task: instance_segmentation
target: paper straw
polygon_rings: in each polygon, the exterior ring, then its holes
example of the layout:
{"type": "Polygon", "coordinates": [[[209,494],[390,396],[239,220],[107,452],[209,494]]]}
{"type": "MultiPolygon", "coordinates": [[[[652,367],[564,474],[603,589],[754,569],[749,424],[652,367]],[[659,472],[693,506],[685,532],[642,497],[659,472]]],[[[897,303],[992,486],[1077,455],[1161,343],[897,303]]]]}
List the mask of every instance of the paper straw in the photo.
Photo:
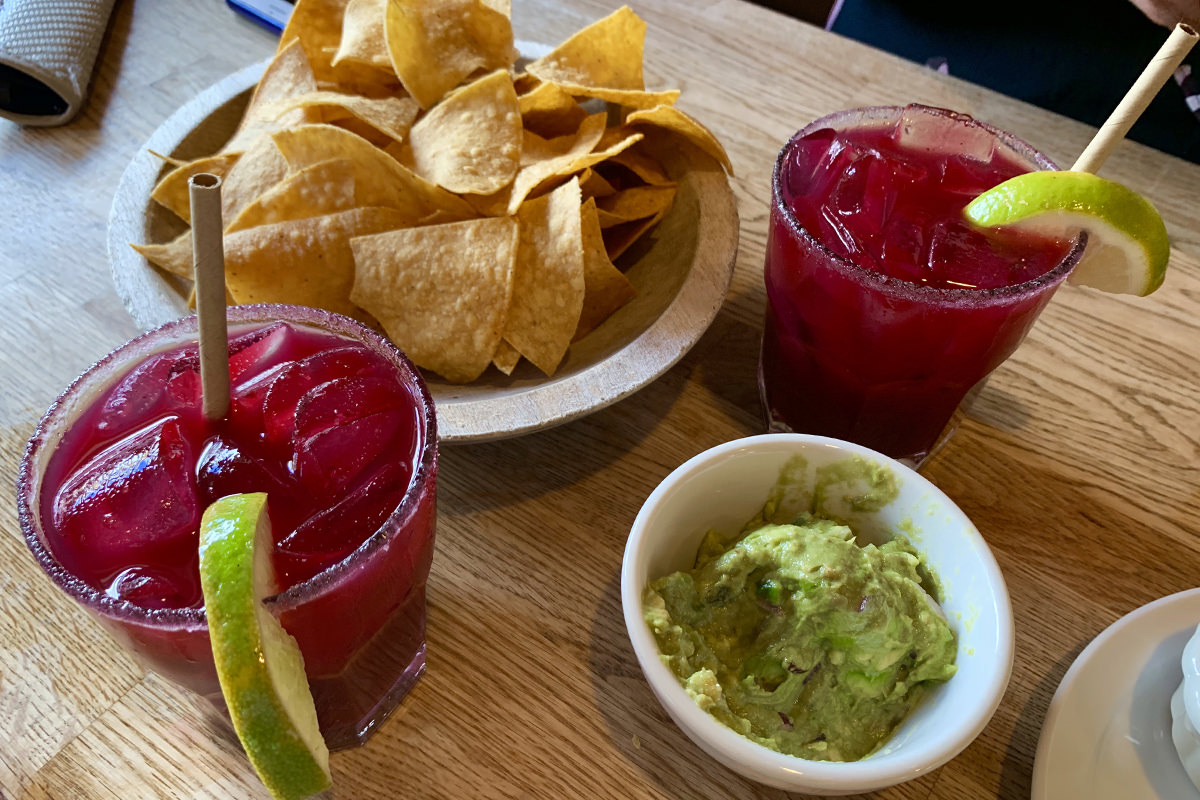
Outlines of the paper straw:
{"type": "Polygon", "coordinates": [[[1178,23],[1166,41],[1072,166],[1071,171],[1094,173],[1098,171],[1113,149],[1118,145],[1161,88],[1175,71],[1197,40],[1197,32],[1188,24],[1178,23]]]}
{"type": "Polygon", "coordinates": [[[221,178],[207,173],[197,173],[188,180],[193,242],[194,273],[199,334],[199,351],[204,417],[211,421],[223,419],[227,414],[230,402],[229,370],[221,206],[221,178]]]}

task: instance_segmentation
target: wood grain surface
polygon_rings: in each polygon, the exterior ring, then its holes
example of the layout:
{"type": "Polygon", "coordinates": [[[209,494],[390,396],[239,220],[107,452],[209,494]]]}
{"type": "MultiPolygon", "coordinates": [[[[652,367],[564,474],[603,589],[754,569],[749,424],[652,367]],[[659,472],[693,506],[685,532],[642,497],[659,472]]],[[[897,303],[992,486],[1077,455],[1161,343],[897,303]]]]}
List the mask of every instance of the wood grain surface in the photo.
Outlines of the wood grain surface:
{"type": "MultiPolygon", "coordinates": [[[[726,303],[699,345],[663,377],[629,399],[562,427],[503,442],[443,449],[437,547],[430,587],[428,673],[396,714],[364,748],[333,755],[334,796],[348,798],[778,798],[785,794],[748,783],[709,759],[666,718],[642,678],[624,632],[617,580],[626,533],[643,499],[670,470],[704,448],[761,430],[755,375],[764,297],[762,270],[771,165],[785,137],[818,115],[853,106],[918,101],[955,108],[1017,133],[1060,163],[1070,163],[1091,136],[1088,127],[877,52],[739,0],[639,0],[635,10],[647,20],[647,83],[683,89],[679,106],[713,128],[731,154],[741,230],[736,270],[726,303]]],[[[1200,167],[1125,142],[1102,171],[1151,197],[1165,216],[1175,249],[1165,287],[1148,299],[1125,299],[1067,286],[1060,291],[1017,354],[996,372],[954,438],[923,470],[974,520],[999,559],[1012,595],[1017,631],[1015,673],[1002,706],[978,740],[942,770],[874,796],[879,798],[1028,798],[1039,729],[1059,679],[1085,644],[1122,614],[1200,579],[1200,167]]],[[[90,101],[77,121],[58,129],[25,129],[0,121],[0,477],[11,487],[25,442],[49,402],[83,368],[136,332],[114,292],[104,247],[109,208],[121,172],[153,129],[200,90],[270,54],[276,41],[217,2],[119,2],[99,60],[90,101]]],[[[266,798],[228,728],[201,713],[190,697],[142,668],[43,576],[24,545],[12,501],[0,503],[0,790],[2,798],[266,798]]],[[[515,0],[513,16],[518,38],[554,43],[618,5],[613,0],[515,0]]]]}

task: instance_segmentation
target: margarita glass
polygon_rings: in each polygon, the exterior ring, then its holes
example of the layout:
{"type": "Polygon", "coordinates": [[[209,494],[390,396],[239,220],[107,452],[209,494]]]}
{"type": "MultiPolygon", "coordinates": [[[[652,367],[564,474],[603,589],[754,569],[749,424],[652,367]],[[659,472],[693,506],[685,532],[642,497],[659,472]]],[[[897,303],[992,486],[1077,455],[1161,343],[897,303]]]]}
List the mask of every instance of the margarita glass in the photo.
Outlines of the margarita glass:
{"type": "Polygon", "coordinates": [[[437,437],[433,403],[419,373],[402,353],[379,335],[349,318],[308,307],[265,305],[230,307],[231,414],[218,424],[202,419],[194,316],[176,320],[128,342],[87,370],[51,406],[28,445],[18,479],[18,507],[25,539],[40,565],[61,589],[86,608],[151,669],[221,706],[223,702],[213,662],[196,565],[198,515],[215,497],[239,491],[267,491],[276,543],[272,554],[281,589],[265,602],[301,647],[323,734],[331,749],[360,744],[394,709],[425,670],[425,588],[432,557],[436,511],[437,437]]]}
{"type": "Polygon", "coordinates": [[[1022,140],[964,115],[924,106],[860,108],[823,117],[801,130],[781,150],[773,172],[771,216],[765,266],[767,305],[758,384],[770,430],[806,432],[854,441],[912,464],[919,464],[935,449],[964,398],[1016,349],[1045,305],[1079,259],[1085,242],[1035,239],[1012,234],[991,235],[971,229],[960,212],[973,197],[1015,174],[1057,167],[1022,140]]]}

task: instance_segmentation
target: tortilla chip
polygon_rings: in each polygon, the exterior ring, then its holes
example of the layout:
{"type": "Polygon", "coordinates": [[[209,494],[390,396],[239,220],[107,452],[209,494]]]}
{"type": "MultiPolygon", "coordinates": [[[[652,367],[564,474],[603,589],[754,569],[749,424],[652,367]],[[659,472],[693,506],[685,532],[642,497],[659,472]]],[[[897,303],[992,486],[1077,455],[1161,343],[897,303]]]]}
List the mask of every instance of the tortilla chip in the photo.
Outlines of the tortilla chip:
{"type": "Polygon", "coordinates": [[[279,46],[280,50],[297,40],[306,54],[316,81],[331,81],[334,76],[332,60],[338,49],[342,35],[342,23],[349,0],[301,0],[296,4],[282,33],[279,46]]]}
{"type": "Polygon", "coordinates": [[[570,154],[581,155],[591,151],[601,140],[604,135],[607,115],[602,112],[589,115],[585,117],[576,131],[562,136],[546,139],[527,131],[523,137],[521,160],[521,167],[527,167],[540,162],[558,158],[570,154]]]}
{"type": "Polygon", "coordinates": [[[517,97],[509,73],[503,69],[454,90],[413,126],[409,138],[414,170],[418,175],[455,193],[491,195],[511,183],[519,168],[523,133],[517,97]]]}
{"type": "Polygon", "coordinates": [[[730,176],[734,174],[731,162],[723,147],[713,134],[698,121],[673,106],[663,105],[648,109],[635,111],[627,116],[625,122],[629,125],[652,125],[684,137],[718,161],[730,176]]]}
{"type": "Polygon", "coordinates": [[[142,255],[152,264],[167,272],[190,280],[194,279],[192,234],[189,230],[184,232],[168,243],[139,245],[131,243],[131,247],[142,255]]]}
{"type": "MultiPolygon", "coordinates": [[[[472,381],[491,365],[509,375],[525,356],[547,376],[561,368],[570,342],[586,335],[633,296],[634,287],[612,262],[666,214],[676,186],[655,158],[659,146],[680,146],[677,135],[723,155],[720,145],[694,119],[670,112],[678,91],[646,91],[642,63],[646,26],[628,7],[590,25],[515,77],[510,0],[298,0],[275,55],[252,96],[239,128],[219,156],[187,164],[175,160],[153,199],[188,219],[186,177],[201,170],[223,175],[222,203],[229,302],[294,302],[328,308],[378,325],[371,312],[419,365],[456,381],[472,381]]],[[[193,241],[189,231],[167,243],[135,246],[157,268],[191,279],[193,241]]]]}
{"type": "Polygon", "coordinates": [[[513,290],[514,266],[518,240],[518,224],[511,218],[488,218],[396,231],[352,240],[356,271],[351,299],[377,317],[390,338],[418,366],[435,371],[449,381],[463,383],[476,379],[488,367],[499,344],[513,290]]]}
{"type": "Polygon", "coordinates": [[[273,187],[244,208],[233,221],[225,227],[226,234],[258,226],[335,213],[356,207],[354,164],[347,159],[332,159],[300,170],[273,187]]]}
{"type": "Polygon", "coordinates": [[[396,140],[372,126],[367,124],[356,117],[350,116],[343,116],[330,124],[352,133],[366,140],[374,146],[384,150],[396,140]]]}
{"type": "Polygon", "coordinates": [[[370,322],[370,317],[351,301],[350,294],[354,281],[354,260],[350,245],[351,238],[394,229],[407,221],[391,208],[356,208],[335,214],[294,220],[242,230],[226,235],[224,242],[227,288],[237,303],[276,302],[318,307],[370,322]]]}
{"type": "Polygon", "coordinates": [[[523,134],[521,157],[521,168],[513,184],[491,195],[465,195],[466,199],[478,213],[487,216],[512,215],[534,188],[549,186],[571,174],[571,165],[591,151],[602,137],[606,118],[604,112],[588,116],[574,134],[547,140],[528,131],[523,134]]]}
{"type": "Polygon", "coordinates": [[[626,6],[580,30],[548,54],[530,63],[525,71],[543,81],[588,87],[640,91],[644,89],[643,70],[643,53],[646,25],[630,8],[626,6]]]}
{"type": "Polygon", "coordinates": [[[224,178],[242,153],[225,153],[207,157],[184,163],[171,171],[160,180],[151,193],[151,198],[190,224],[190,200],[188,182],[194,174],[209,173],[224,178]]]}
{"type": "Polygon", "coordinates": [[[610,162],[621,166],[633,173],[644,182],[651,185],[661,185],[674,184],[674,182],[667,174],[660,163],[643,151],[644,144],[637,147],[629,148],[612,157],[610,162]]]}
{"type": "Polygon", "coordinates": [[[296,125],[321,121],[319,109],[298,109],[279,116],[272,107],[292,97],[317,91],[317,85],[307,55],[297,41],[279,49],[257,85],[237,130],[220,152],[240,152],[265,133],[296,125]]]}
{"type": "Polygon", "coordinates": [[[680,94],[679,90],[646,91],[642,90],[622,90],[599,87],[591,87],[555,81],[556,86],[575,97],[593,98],[626,107],[638,109],[652,108],[661,105],[669,106],[676,102],[680,94]]]}
{"type": "Polygon", "coordinates": [[[462,199],[418,176],[395,159],[360,136],[331,125],[310,125],[274,133],[273,138],[291,169],[296,170],[334,158],[348,158],[357,164],[356,178],[364,179],[356,184],[356,193],[365,203],[400,210],[412,224],[440,212],[452,219],[466,219],[476,216],[474,209],[462,199]]]}
{"type": "Polygon", "coordinates": [[[660,217],[671,206],[677,190],[673,184],[665,186],[646,186],[632,187],[598,199],[596,204],[600,226],[606,228],[622,223],[656,216],[660,217]]]}
{"type": "Polygon", "coordinates": [[[176,168],[184,165],[187,161],[169,155],[165,155],[147,147],[147,152],[174,168],[176,168]]]}
{"type": "Polygon", "coordinates": [[[340,40],[331,61],[333,68],[353,63],[359,66],[391,71],[391,63],[388,55],[384,30],[384,23],[387,0],[349,0],[343,14],[340,40]]]}
{"type": "Polygon", "coordinates": [[[577,156],[563,162],[548,175],[539,175],[539,166],[543,173],[550,168],[542,165],[536,165],[520,172],[515,180],[509,207],[512,214],[518,205],[515,201],[518,196],[523,199],[528,196],[537,194],[545,181],[551,178],[574,174],[601,162],[641,140],[642,134],[634,134],[610,147],[577,156]]]}
{"type": "Polygon", "coordinates": [[[642,64],[646,25],[629,7],[623,7],[610,15],[582,29],[549,54],[529,64],[526,68],[527,73],[571,96],[593,98],[626,107],[641,109],[673,104],[680,94],[678,90],[649,91],[645,90],[642,64]]]}
{"type": "Polygon", "coordinates": [[[509,216],[508,205],[511,195],[511,185],[492,195],[464,195],[464,199],[469,203],[479,216],[509,216]]]}
{"type": "Polygon", "coordinates": [[[517,54],[514,48],[511,23],[507,16],[479,0],[388,0],[385,19],[385,35],[392,65],[403,86],[424,109],[428,109],[475,71],[507,69],[515,62],[517,54]]]}
{"type": "Polygon", "coordinates": [[[503,339],[501,339],[493,356],[492,363],[499,371],[506,375],[511,375],[520,360],[521,354],[513,346],[503,339]]]}
{"type": "Polygon", "coordinates": [[[573,97],[556,84],[539,82],[537,86],[519,98],[519,106],[525,128],[543,137],[550,138],[567,135],[577,130],[588,114],[576,101],[573,97]]]}
{"type": "Polygon", "coordinates": [[[610,259],[614,262],[635,242],[657,224],[666,213],[651,217],[615,225],[604,229],[603,234],[608,255],[610,259]]]}
{"type": "Polygon", "coordinates": [[[542,81],[526,72],[523,72],[514,76],[514,87],[520,97],[532,91],[542,84],[542,81]]]}
{"type": "Polygon", "coordinates": [[[263,135],[252,143],[232,167],[222,182],[221,192],[223,225],[232,222],[243,209],[259,196],[285,178],[288,173],[288,165],[270,135],[263,135]]]}
{"type": "Polygon", "coordinates": [[[616,193],[617,189],[604,177],[592,167],[588,167],[578,175],[582,193],[585,198],[594,197],[605,197],[616,193]]]}
{"type": "Polygon", "coordinates": [[[606,127],[596,147],[597,150],[607,149],[613,145],[626,139],[635,132],[630,126],[619,126],[617,127],[606,127]]]}
{"type": "Polygon", "coordinates": [[[581,208],[582,241],[584,253],[584,270],[585,292],[583,305],[573,341],[579,340],[593,330],[615,311],[634,297],[637,291],[626,276],[613,265],[607,254],[594,199],[587,199],[581,208]]]}
{"type": "Polygon", "coordinates": [[[590,154],[602,137],[607,114],[599,113],[586,117],[576,134],[545,140],[529,132],[524,134],[521,159],[521,169],[514,180],[508,203],[508,213],[512,214],[533,190],[545,181],[555,177],[569,175],[589,165],[574,166],[590,154]]]}
{"type": "Polygon", "coordinates": [[[325,121],[332,123],[348,118],[354,118],[385,134],[388,139],[405,140],[420,110],[415,101],[408,97],[385,97],[375,98],[330,91],[317,91],[291,98],[268,109],[268,113],[282,114],[294,109],[314,109],[320,111],[325,121]]]}
{"type": "Polygon", "coordinates": [[[577,179],[572,180],[545,196],[528,201],[521,206],[517,216],[520,229],[520,240],[515,268],[512,301],[503,335],[519,352],[547,375],[553,374],[565,354],[578,324],[584,297],[584,266],[580,211],[581,195],[577,179]]]}

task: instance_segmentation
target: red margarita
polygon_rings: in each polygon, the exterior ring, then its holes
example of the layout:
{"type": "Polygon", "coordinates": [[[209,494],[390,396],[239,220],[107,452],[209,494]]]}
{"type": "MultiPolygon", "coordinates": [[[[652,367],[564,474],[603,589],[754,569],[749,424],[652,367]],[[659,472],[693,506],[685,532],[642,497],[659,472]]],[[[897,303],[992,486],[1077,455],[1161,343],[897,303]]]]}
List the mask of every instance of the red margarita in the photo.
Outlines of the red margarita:
{"type": "Polygon", "coordinates": [[[78,379],[45,416],[22,464],[20,512],[29,545],[51,577],[110,626],[157,671],[216,701],[220,696],[205,625],[198,571],[198,525],[206,505],[230,493],[265,491],[276,544],[272,553],[281,591],[267,601],[302,649],[323,732],[331,748],[358,743],[393,709],[424,669],[425,584],[431,561],[435,513],[436,433],[432,402],[416,370],[394,347],[350,319],[310,309],[265,306],[231,308],[229,355],[232,403],[227,419],[214,423],[203,419],[194,318],[177,321],[127,343],[78,379]]]}
{"type": "Polygon", "coordinates": [[[1020,140],[961,114],[919,106],[851,110],[818,120],[796,134],[781,151],[773,176],[773,199],[765,268],[768,303],[759,372],[760,390],[771,429],[815,433],[856,441],[891,456],[919,463],[930,452],[965,395],[1016,349],[1038,314],[1081,255],[1083,242],[1060,242],[1007,233],[985,234],[967,224],[961,211],[972,198],[1008,178],[1035,169],[1055,169],[1052,163],[1020,140]]]}

